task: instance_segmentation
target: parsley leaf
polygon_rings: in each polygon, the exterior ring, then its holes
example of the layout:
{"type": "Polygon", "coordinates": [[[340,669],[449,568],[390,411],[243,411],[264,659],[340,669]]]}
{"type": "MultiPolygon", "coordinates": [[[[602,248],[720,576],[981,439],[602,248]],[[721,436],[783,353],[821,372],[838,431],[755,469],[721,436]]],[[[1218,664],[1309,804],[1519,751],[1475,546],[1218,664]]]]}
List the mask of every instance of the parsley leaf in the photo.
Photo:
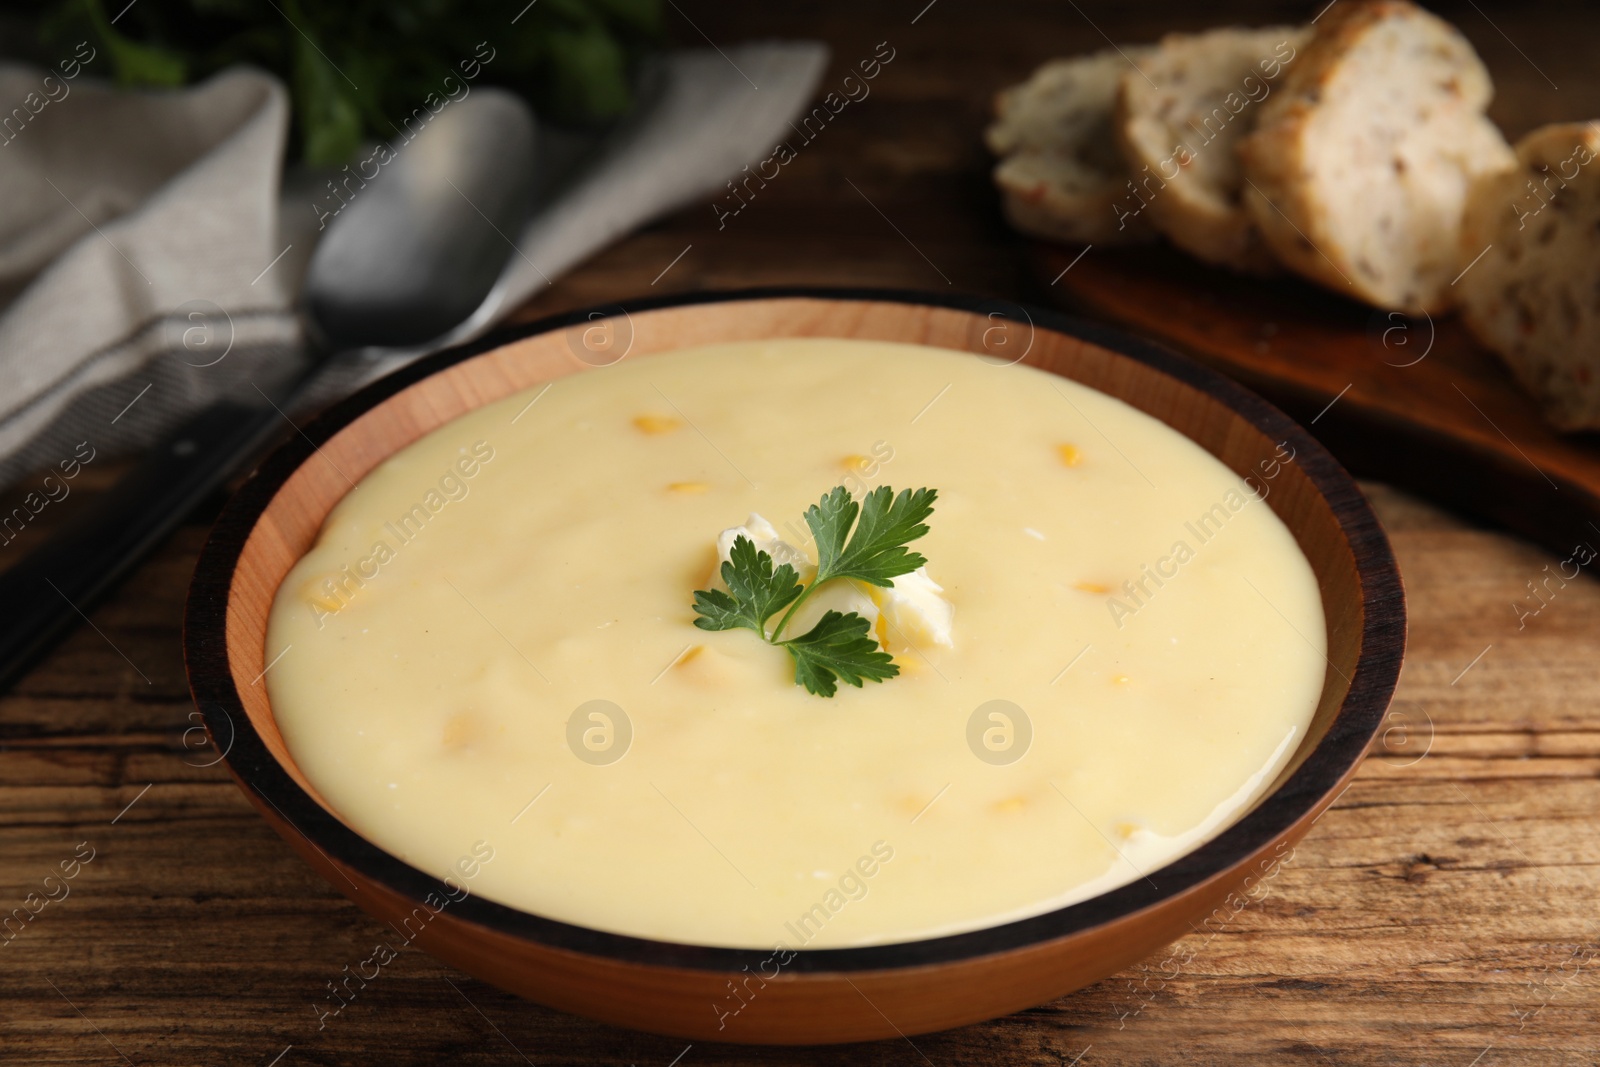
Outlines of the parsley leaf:
{"type": "Polygon", "coordinates": [[[913,571],[927,563],[925,557],[903,546],[930,532],[924,521],[932,512],[936,489],[903,490],[897,495],[887,485],[868,492],[859,510],[860,520],[846,545],[845,536],[859,509],[843,486],[836,488],[807,511],[805,517],[819,548],[818,583],[843,576],[879,586],[890,586],[894,577],[913,571]]]}
{"type": "Polygon", "coordinates": [[[843,553],[846,539],[859,511],[859,507],[845,487],[839,486],[823,496],[818,503],[807,509],[804,518],[813,535],[818,553],[818,577],[830,573],[843,553]]]}
{"type": "Polygon", "coordinates": [[[737,537],[719,573],[728,590],[711,589],[694,591],[695,626],[705,630],[751,629],[769,643],[786,648],[795,662],[795,681],[816,696],[833,697],[838,679],[860,688],[864,680],[883,681],[900,673],[892,658],[869,635],[870,623],[863,615],[828,610],[811,630],[797,638],[781,639],[782,632],[805,600],[827,581],[846,578],[884,587],[927,563],[924,557],[904,546],[930,532],[926,521],[938,493],[932,489],[904,490],[897,495],[888,486],[872,490],[859,505],[842,485],[828,492],[804,514],[818,548],[818,568],[810,584],[802,586],[792,564],[773,567],[773,559],[744,534],[737,537]],[[787,608],[770,634],[766,630],[767,620],[787,608]]]}
{"type": "Polygon", "coordinates": [[[750,538],[740,534],[736,539],[730,553],[730,559],[722,564],[720,575],[730,591],[699,590],[694,593],[697,628],[715,631],[746,627],[766,638],[765,624],[768,618],[801,595],[802,589],[793,566],[786,563],[774,569],[769,553],[758,551],[750,538]]]}
{"type": "Polygon", "coordinates": [[[860,688],[864,679],[879,681],[896,676],[900,672],[891,657],[880,649],[877,642],[868,637],[869,623],[862,615],[828,610],[813,629],[803,635],[781,643],[795,660],[795,680],[815,696],[832,697],[836,692],[835,678],[860,688]]]}

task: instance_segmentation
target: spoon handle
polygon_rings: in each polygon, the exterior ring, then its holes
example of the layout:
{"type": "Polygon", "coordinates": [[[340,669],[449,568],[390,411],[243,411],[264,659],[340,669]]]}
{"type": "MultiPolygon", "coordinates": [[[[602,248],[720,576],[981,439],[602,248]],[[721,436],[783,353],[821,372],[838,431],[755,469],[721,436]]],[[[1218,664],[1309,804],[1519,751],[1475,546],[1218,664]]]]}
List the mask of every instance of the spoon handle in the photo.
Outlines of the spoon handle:
{"type": "Polygon", "coordinates": [[[138,464],[83,511],[75,515],[41,545],[0,576],[0,658],[0,692],[7,688],[68,629],[86,619],[85,609],[181,523],[204,498],[261,451],[282,425],[282,416],[272,408],[222,402],[204,408],[140,460],[138,464]]]}

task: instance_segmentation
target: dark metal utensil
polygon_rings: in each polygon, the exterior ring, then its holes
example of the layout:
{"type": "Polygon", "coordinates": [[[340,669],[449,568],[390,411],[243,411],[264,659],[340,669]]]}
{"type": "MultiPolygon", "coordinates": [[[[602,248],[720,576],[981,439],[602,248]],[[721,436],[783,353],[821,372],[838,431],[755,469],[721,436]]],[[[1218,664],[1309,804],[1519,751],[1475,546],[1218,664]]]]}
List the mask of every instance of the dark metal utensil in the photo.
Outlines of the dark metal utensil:
{"type": "Polygon", "coordinates": [[[320,349],[308,372],[262,397],[260,405],[221,400],[203,409],[156,446],[112,488],[56,531],[50,539],[0,576],[0,689],[7,688],[66,631],[81,620],[91,603],[134,566],[202,501],[286,429],[283,411],[326,363],[361,363],[396,349],[414,353],[449,345],[465,323],[476,323],[495,301],[494,287],[533,205],[535,128],[533,116],[519,98],[499,90],[480,89],[444,110],[410,142],[395,146],[395,156],[335,217],[313,256],[303,294],[308,330],[320,349]]]}

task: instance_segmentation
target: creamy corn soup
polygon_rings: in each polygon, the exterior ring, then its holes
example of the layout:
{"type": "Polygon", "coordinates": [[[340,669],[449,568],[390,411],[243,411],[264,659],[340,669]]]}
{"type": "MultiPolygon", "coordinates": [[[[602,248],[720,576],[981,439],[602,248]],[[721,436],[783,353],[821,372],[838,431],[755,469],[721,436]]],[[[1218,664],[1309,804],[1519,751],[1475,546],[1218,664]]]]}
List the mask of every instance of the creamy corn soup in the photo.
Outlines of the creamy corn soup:
{"type": "Polygon", "coordinates": [[[346,823],[399,858],[501,903],[582,926],[666,941],[751,948],[864,946],[966,931],[1045,912],[1132,881],[1210,839],[1258,800],[1305,734],[1325,676],[1325,625],[1315,577],[1291,535],[1263,499],[1294,454],[1285,446],[1242,479],[1182,435],[1108,395],[1043,372],[925,347],[832,340],[787,340],[702,348],[627,360],[511,396],[444,425],[373,470],[332,512],[316,544],[282,582],[269,621],[266,686],[293,758],[346,823]],[[718,557],[741,534],[803,571],[816,558],[803,511],[841,484],[858,500],[874,487],[937,489],[929,534],[910,544],[928,563],[887,590],[833,582],[806,609],[859,610],[900,674],[821,698],[796,685],[791,657],[750,630],[706,631],[694,626],[693,591],[718,587],[718,557]]]}

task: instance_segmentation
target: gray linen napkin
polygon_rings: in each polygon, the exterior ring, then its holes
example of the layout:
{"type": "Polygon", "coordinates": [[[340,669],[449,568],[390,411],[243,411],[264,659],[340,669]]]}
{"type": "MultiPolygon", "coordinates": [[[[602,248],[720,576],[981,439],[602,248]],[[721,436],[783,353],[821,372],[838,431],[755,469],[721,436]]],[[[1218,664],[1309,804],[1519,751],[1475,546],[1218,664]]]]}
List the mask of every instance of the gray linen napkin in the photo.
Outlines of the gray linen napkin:
{"type": "MultiPolygon", "coordinates": [[[[292,378],[308,359],[295,304],[301,273],[316,235],[303,197],[280,202],[282,150],[288,121],[287,98],[276,80],[258,71],[236,68],[182,92],[122,92],[85,78],[65,83],[55,75],[50,100],[21,129],[0,129],[0,487],[69,457],[87,440],[98,458],[146,447],[199,407],[223,396],[259,402],[255,391],[292,378]]],[[[522,232],[490,305],[450,338],[459,342],[481,333],[560,274],[636,227],[716,192],[745,165],[765,156],[811,97],[828,56],[822,45],[795,41],[665,55],[648,106],[611,136],[522,232]]],[[[336,397],[420,354],[412,351],[360,364],[334,363],[317,376],[301,408],[336,397]]],[[[41,96],[45,72],[0,63],[0,105],[41,96]]]]}
{"type": "MultiPolygon", "coordinates": [[[[239,384],[239,372],[274,367],[273,356],[294,358],[300,333],[282,277],[257,277],[276,253],[277,186],[288,112],[285,93],[275,80],[253,70],[226,72],[184,93],[124,93],[83,78],[0,146],[0,299],[6,299],[0,326],[0,485],[67,457],[85,440],[98,456],[143,445],[187,411],[239,384]]],[[[45,82],[39,71],[0,66],[0,101],[23,100],[45,82]]]]}

